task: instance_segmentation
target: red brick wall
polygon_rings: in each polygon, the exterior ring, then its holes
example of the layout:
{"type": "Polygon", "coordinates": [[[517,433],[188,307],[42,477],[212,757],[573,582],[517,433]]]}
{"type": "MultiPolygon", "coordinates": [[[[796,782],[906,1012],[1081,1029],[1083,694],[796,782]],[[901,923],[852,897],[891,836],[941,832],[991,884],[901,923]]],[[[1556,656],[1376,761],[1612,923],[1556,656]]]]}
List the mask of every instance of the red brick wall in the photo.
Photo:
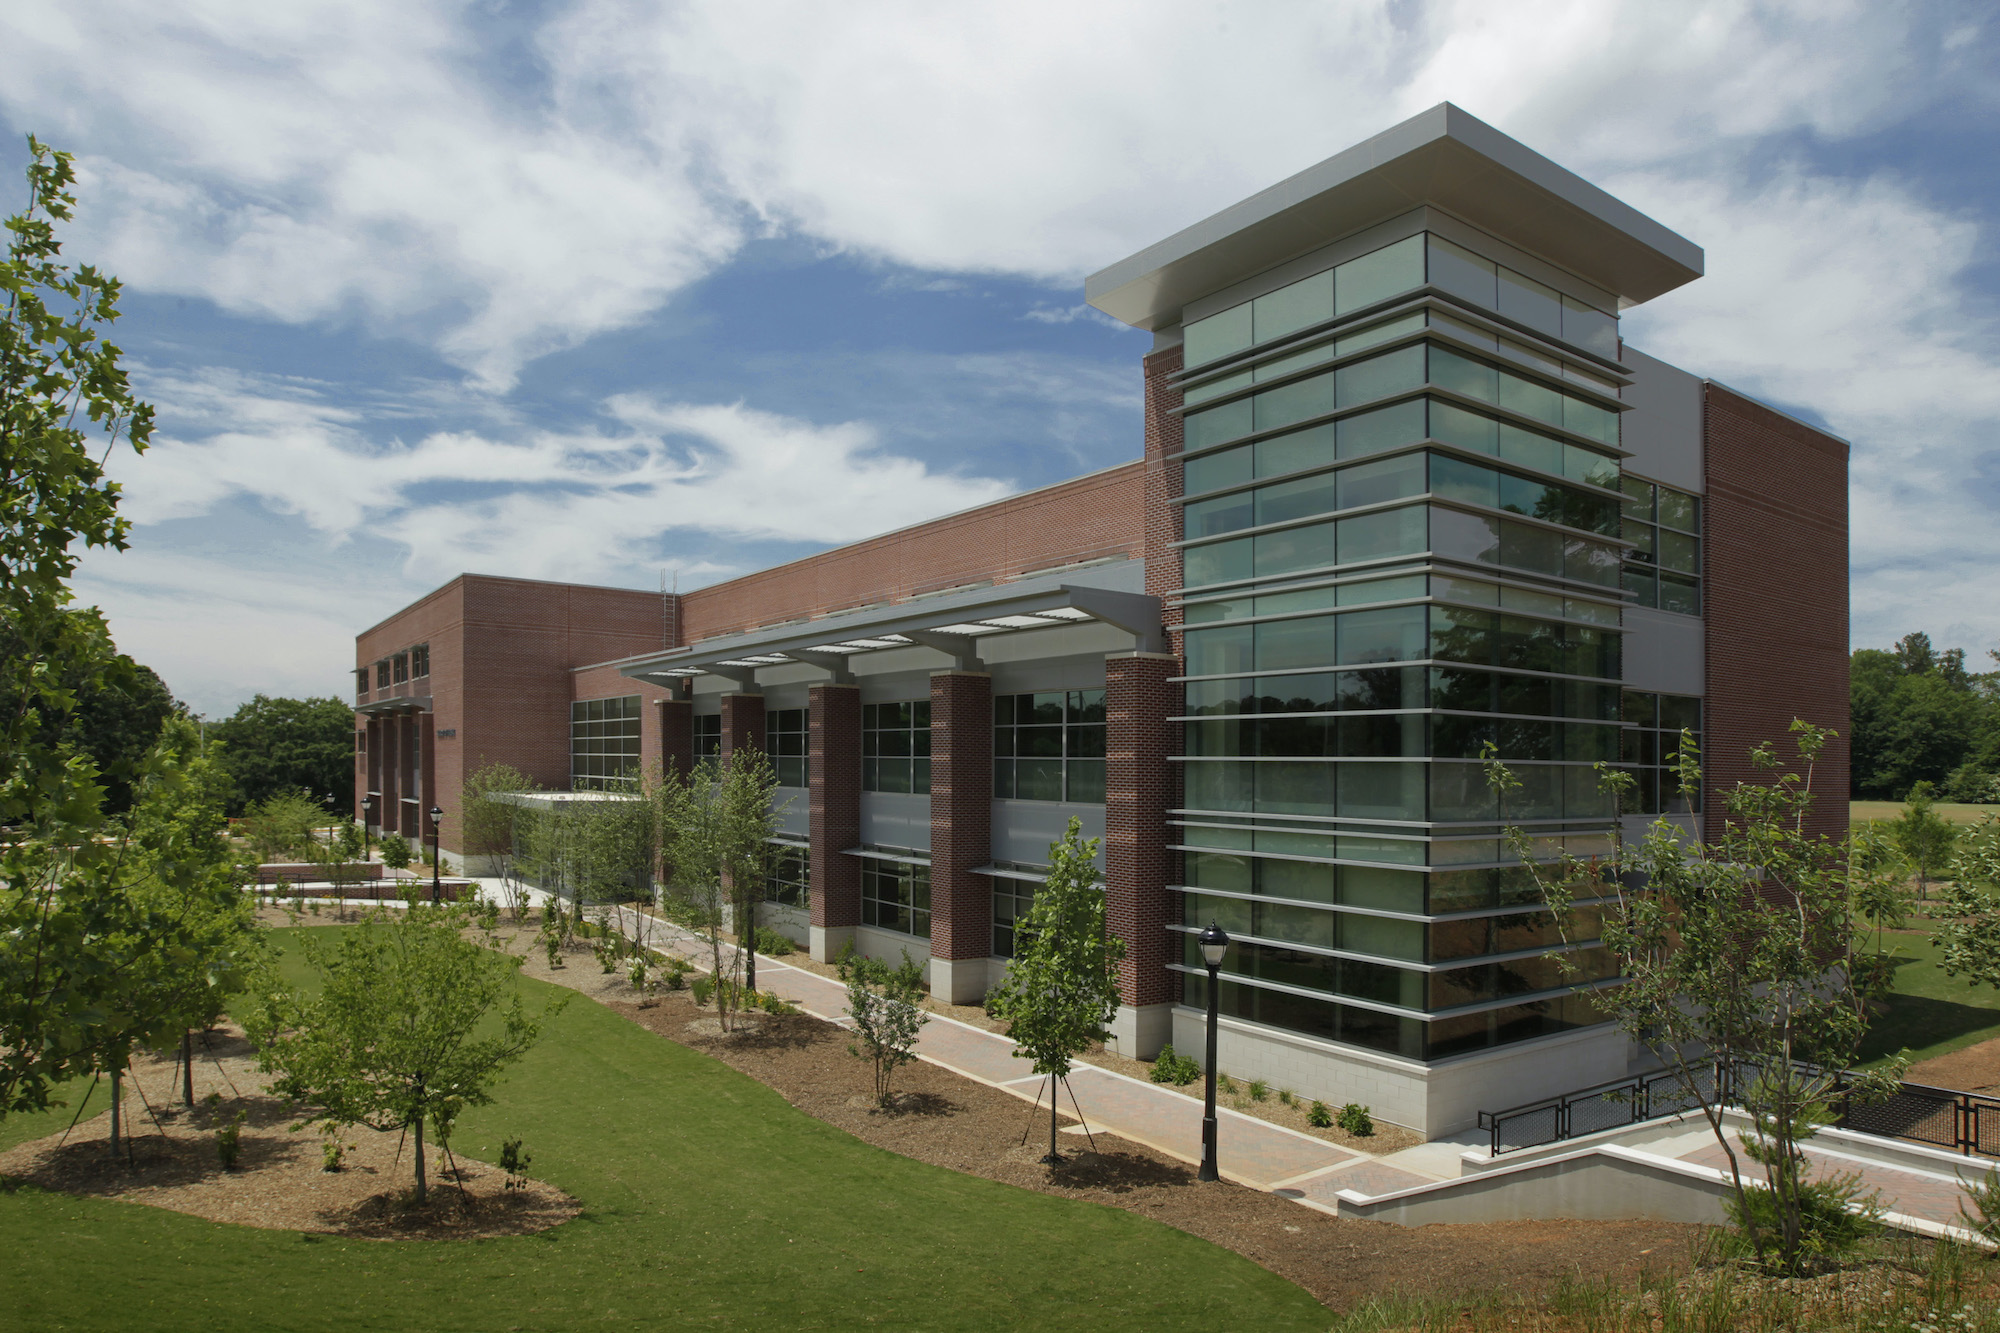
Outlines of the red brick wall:
{"type": "Polygon", "coordinates": [[[860,843],[860,692],[858,686],[826,684],[809,689],[809,781],[810,815],[809,842],[811,922],[814,926],[836,929],[855,927],[860,921],[860,862],[844,852],[860,843]]]}
{"type": "Polygon", "coordinates": [[[664,770],[684,775],[693,765],[693,714],[692,701],[684,697],[669,697],[654,705],[658,718],[656,735],[657,753],[645,757],[648,763],[659,762],[664,770]]]}
{"type": "Polygon", "coordinates": [[[721,696],[720,758],[726,764],[737,750],[749,748],[767,752],[766,737],[766,705],[763,695],[734,692],[721,696]]]}
{"type": "Polygon", "coordinates": [[[919,526],[868,540],[681,595],[687,641],[967,583],[1003,579],[1046,566],[1115,555],[1138,555],[1141,543],[1142,465],[1135,462],[919,526]]]}
{"type": "Polygon", "coordinates": [[[990,879],[971,870],[990,861],[993,753],[993,711],[991,675],[952,671],[931,675],[931,956],[952,960],[986,958],[992,954],[992,907],[990,879]]]}
{"type": "Polygon", "coordinates": [[[1705,386],[1704,616],[1706,623],[1705,812],[1710,821],[1723,814],[1723,795],[1738,783],[1768,781],[1747,760],[1751,747],[1770,741],[1788,761],[1796,756],[1786,729],[1795,717],[1838,731],[1813,776],[1819,799],[1813,830],[1834,837],[1846,832],[1850,758],[1847,445],[1711,382],[1705,386]]]}
{"type": "Polygon", "coordinates": [[[1181,687],[1170,679],[1182,673],[1178,657],[1132,653],[1106,657],[1107,698],[1106,881],[1108,929],[1126,942],[1126,955],[1120,971],[1121,1002],[1130,1006],[1164,1003],[1178,997],[1177,975],[1165,970],[1173,952],[1166,927],[1174,914],[1166,887],[1173,879],[1166,814],[1177,802],[1177,773],[1167,757],[1177,752],[1173,724],[1165,720],[1180,713],[1181,687]]]}

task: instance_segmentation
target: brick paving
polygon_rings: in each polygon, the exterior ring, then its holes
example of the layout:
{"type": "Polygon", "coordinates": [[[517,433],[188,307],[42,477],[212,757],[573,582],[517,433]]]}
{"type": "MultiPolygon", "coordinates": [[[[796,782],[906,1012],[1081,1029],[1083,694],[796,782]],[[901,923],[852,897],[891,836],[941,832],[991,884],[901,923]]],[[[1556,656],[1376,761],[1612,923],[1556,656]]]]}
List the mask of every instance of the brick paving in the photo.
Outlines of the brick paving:
{"type": "MultiPolygon", "coordinates": [[[[1946,1225],[1960,1225],[1959,1206],[1965,1196],[1961,1181],[1979,1178],[1985,1168],[1969,1162],[1961,1173],[1928,1172],[1898,1169],[1848,1156],[1806,1148],[1812,1179],[1823,1179],[1831,1175],[1854,1173],[1860,1176],[1865,1187],[1878,1191],[1884,1207],[1890,1212],[1946,1225]]],[[[1728,1159],[1719,1145],[1712,1144],[1681,1156],[1680,1160],[1728,1173],[1728,1159]]],[[[1746,1177],[1762,1177],[1762,1168],[1738,1152],[1738,1161],[1746,1177]]]]}

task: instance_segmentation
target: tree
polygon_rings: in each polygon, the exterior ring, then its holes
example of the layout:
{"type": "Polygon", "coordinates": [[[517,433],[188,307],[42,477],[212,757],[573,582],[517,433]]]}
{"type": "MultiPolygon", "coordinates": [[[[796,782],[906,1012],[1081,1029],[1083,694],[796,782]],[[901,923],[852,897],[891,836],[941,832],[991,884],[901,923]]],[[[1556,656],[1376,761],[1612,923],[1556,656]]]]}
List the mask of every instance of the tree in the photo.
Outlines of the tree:
{"type": "Polygon", "coordinates": [[[728,1030],[732,1006],[738,1003],[736,980],[741,975],[754,991],[754,908],[763,887],[775,822],[770,800],[778,784],[768,759],[754,748],[735,751],[726,763],[703,762],[684,774],[669,771],[659,776],[654,788],[661,855],[672,871],[668,889],[678,919],[705,938],[710,948],[719,1021],[728,1030]],[[725,956],[722,937],[734,908],[738,946],[725,956]]]}
{"type": "Polygon", "coordinates": [[[517,926],[525,921],[528,898],[516,873],[517,825],[529,812],[505,796],[537,790],[539,785],[511,765],[486,763],[468,775],[461,789],[460,815],[464,856],[484,858],[486,872],[501,878],[509,912],[517,926]]]}
{"type": "Polygon", "coordinates": [[[379,844],[380,857],[384,865],[395,870],[403,870],[408,868],[415,856],[414,850],[408,839],[397,833],[388,833],[381,838],[379,844]]]}
{"type": "Polygon", "coordinates": [[[121,862],[127,848],[106,821],[102,772],[72,741],[47,736],[47,720],[74,714],[80,691],[138,688],[137,664],[117,653],[98,611],[73,607],[70,580],[84,548],[125,549],[129,524],[116,513],[119,488],[105,476],[104,461],[122,443],[142,452],[152,433],[153,409],[133,396],[108,330],[118,316],[119,282],[90,267],[65,264],[55,226],[72,218],[73,161],[30,136],[26,208],[7,220],[8,244],[0,269],[0,620],[7,647],[0,655],[0,899],[0,1111],[47,1106],[51,1083],[99,1065],[113,1044],[146,1036],[151,1026],[137,965],[165,945],[131,895],[121,862]]]}
{"type": "Polygon", "coordinates": [[[273,1087],[334,1123],[413,1133],[416,1200],[427,1200],[426,1123],[446,1148],[458,1116],[466,1107],[490,1104],[499,1075],[535,1043],[546,1020],[562,1006],[559,998],[532,1016],[512,982],[521,960],[465,938],[474,918],[469,904],[427,904],[413,894],[401,909],[381,908],[365,926],[340,931],[331,944],[309,931],[304,950],[322,985],[316,998],[283,991],[270,994],[250,1025],[262,1068],[279,1076],[273,1087]]]}
{"type": "Polygon", "coordinates": [[[296,789],[273,794],[258,801],[244,818],[244,834],[261,862],[271,862],[302,857],[313,847],[315,825],[325,815],[322,807],[304,791],[296,789]]]}
{"type": "Polygon", "coordinates": [[[1890,833],[1902,855],[1916,873],[1919,900],[1926,898],[1929,880],[1949,863],[1957,836],[1957,828],[1934,812],[1934,793],[1930,782],[1920,781],[1911,790],[1905,812],[1890,824],[1890,833]]]}
{"type": "Polygon", "coordinates": [[[354,715],[351,705],[330,697],[292,699],[258,694],[229,718],[211,725],[211,735],[224,743],[226,762],[237,786],[231,814],[286,790],[303,790],[325,810],[351,809],[354,785],[354,715]]]}
{"type": "Polygon", "coordinates": [[[1989,813],[1966,834],[1953,866],[1953,879],[1943,895],[1942,916],[1934,936],[1941,948],[1940,966],[1947,975],[1964,978],[1970,985],[1986,984],[2000,989],[2000,818],[1989,813]]]}
{"type": "MultiPolygon", "coordinates": [[[[66,749],[91,760],[106,791],[104,810],[116,815],[132,807],[132,784],[139,767],[168,717],[185,711],[153,670],[133,662],[128,669],[106,673],[95,659],[58,663],[59,687],[69,701],[62,708],[28,700],[41,743],[52,751],[66,749]]],[[[27,647],[9,625],[0,621],[0,655],[17,656],[27,647]]],[[[0,713],[11,715],[24,702],[13,697],[14,684],[0,679],[0,713]]],[[[68,612],[72,616],[95,617],[95,610],[68,612]]],[[[88,635],[90,623],[87,619],[79,628],[88,635]]]]}
{"type": "Polygon", "coordinates": [[[1095,862],[1099,840],[1082,838],[1080,821],[1073,816],[1062,840],[1051,846],[1051,871],[1017,928],[1015,956],[1004,980],[987,1002],[990,1015],[1007,1024],[1006,1035],[1016,1043],[1015,1057],[1031,1059],[1034,1071],[1050,1079],[1050,1164],[1061,1163],[1057,1149],[1056,1090],[1069,1075],[1075,1057],[1107,1036],[1107,1027],[1118,1006],[1117,976],[1125,942],[1107,931],[1105,897],[1095,862]]]}
{"type": "Polygon", "coordinates": [[[891,1105],[893,1072],[914,1060],[914,1045],[929,1016],[919,1007],[923,997],[922,966],[904,951],[900,965],[893,969],[880,961],[857,954],[850,943],[836,960],[837,973],[848,989],[848,1005],[856,1040],[849,1045],[850,1054],[871,1061],[876,1104],[885,1108],[891,1105]]]}
{"type": "MultiPolygon", "coordinates": [[[[1867,1022],[1870,970],[1856,967],[1850,909],[1855,874],[1847,843],[1807,834],[1815,763],[1832,732],[1794,721],[1798,763],[1787,768],[1768,744],[1752,751],[1752,764],[1771,779],[1714,794],[1706,842],[1694,842],[1663,819],[1635,846],[1615,836],[1610,857],[1585,861],[1567,853],[1548,865],[1531,836],[1510,829],[1508,843],[1538,884],[1568,946],[1600,938],[1621,971],[1618,984],[1590,993],[1599,1012],[1648,1049],[1673,1076],[1686,1105],[1699,1107],[1729,1161],[1732,1217],[1758,1258],[1775,1270],[1796,1275],[1852,1237],[1847,1206],[1859,1193],[1853,1179],[1809,1180],[1800,1143],[1828,1118],[1840,1095],[1863,1099],[1888,1093],[1905,1062],[1895,1061],[1842,1091],[1835,1080],[1854,1060],[1867,1022]],[[1766,1183],[1748,1185],[1721,1111],[1732,1099],[1753,1123],[1741,1146],[1765,1171],[1766,1183]]],[[[1685,788],[1699,782],[1701,766],[1691,736],[1684,732],[1676,766],[1685,788]]],[[[1516,782],[1487,746],[1489,781],[1501,793],[1516,782]]],[[[1632,779],[1599,763],[1600,781],[1619,793],[1632,779]]],[[[1551,955],[1572,976],[1578,975],[1566,951],[1551,955]]]]}

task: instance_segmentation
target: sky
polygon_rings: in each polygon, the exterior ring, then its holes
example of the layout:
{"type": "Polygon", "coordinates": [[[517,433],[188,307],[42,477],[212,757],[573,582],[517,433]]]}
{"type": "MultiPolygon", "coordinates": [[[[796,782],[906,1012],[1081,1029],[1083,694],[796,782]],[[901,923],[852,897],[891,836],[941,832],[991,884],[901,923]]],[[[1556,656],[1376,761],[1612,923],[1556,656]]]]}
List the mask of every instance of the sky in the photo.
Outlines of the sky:
{"type": "Polygon", "coordinates": [[[151,450],[112,458],[134,529],[130,551],[86,555],[76,589],[190,707],[222,716],[255,693],[346,696],[355,634],[460,572],[685,589],[1139,456],[1143,335],[1083,305],[1084,276],[1440,101],[1452,101],[1706,247],[1707,276],[1625,315],[1629,343],[1818,423],[1852,442],[1852,641],[1876,647],[1917,628],[1977,659],[2000,646],[2000,78],[2000,16],[1983,3],[1328,2],[725,3],[9,0],[0,18],[0,210],[20,208],[27,133],[77,155],[79,208],[65,252],[126,282],[116,341],[160,424],[151,450]]]}

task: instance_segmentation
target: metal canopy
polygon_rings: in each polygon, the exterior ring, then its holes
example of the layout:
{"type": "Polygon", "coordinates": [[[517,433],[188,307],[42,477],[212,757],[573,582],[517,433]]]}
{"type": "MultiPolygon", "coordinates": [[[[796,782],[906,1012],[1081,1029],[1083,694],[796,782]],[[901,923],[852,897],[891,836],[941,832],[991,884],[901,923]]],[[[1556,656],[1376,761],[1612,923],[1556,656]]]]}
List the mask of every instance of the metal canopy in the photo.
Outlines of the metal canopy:
{"type": "Polygon", "coordinates": [[[752,688],[758,668],[804,664],[827,671],[836,682],[851,682],[853,659],[870,653],[922,646],[944,653],[959,670],[982,670],[979,643],[991,636],[1096,622],[1131,633],[1139,651],[1166,651],[1159,599],[1145,594],[1063,582],[1059,577],[1024,580],[707,640],[687,648],[626,659],[616,663],[623,676],[664,682],[704,674],[720,675],[752,688]]]}
{"type": "Polygon", "coordinates": [[[354,705],[354,711],[363,714],[390,714],[407,711],[428,713],[432,711],[432,696],[410,696],[406,695],[354,705]]]}

